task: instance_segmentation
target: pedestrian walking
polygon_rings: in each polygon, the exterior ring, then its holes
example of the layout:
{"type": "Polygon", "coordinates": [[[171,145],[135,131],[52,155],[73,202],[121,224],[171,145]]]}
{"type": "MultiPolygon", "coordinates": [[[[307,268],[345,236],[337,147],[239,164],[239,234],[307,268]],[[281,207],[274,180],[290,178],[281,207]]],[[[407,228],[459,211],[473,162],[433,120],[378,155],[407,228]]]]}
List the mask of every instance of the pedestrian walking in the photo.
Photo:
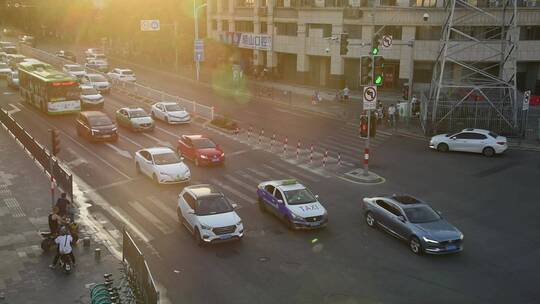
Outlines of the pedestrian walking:
{"type": "Polygon", "coordinates": [[[58,199],[55,206],[57,207],[59,211],[58,214],[62,217],[69,216],[72,221],[73,219],[73,214],[71,208],[71,203],[68,198],[67,200],[67,195],[64,191],[64,193],[62,193],[60,198],[58,198],[58,199]]]}
{"type": "Polygon", "coordinates": [[[388,109],[388,112],[390,124],[394,129],[396,127],[395,122],[396,109],[394,105],[395,104],[391,104],[388,109]]]}
{"type": "Polygon", "coordinates": [[[348,87],[349,86],[345,86],[345,88],[343,90],[343,99],[345,102],[349,100],[349,97],[350,91],[348,87]]]}
{"type": "Polygon", "coordinates": [[[315,90],[314,94],[312,98],[312,104],[315,105],[320,102],[321,102],[322,99],[321,98],[320,94],[318,90],[315,90]]]}

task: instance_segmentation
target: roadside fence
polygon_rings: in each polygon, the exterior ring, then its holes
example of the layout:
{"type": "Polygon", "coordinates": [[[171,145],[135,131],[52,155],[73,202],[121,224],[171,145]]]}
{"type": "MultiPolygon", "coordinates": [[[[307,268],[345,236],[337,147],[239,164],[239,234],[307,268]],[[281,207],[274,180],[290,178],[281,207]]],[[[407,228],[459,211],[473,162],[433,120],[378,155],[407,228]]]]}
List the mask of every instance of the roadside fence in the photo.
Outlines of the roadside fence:
{"type": "MultiPolygon", "coordinates": [[[[151,104],[161,101],[165,101],[178,102],[181,106],[185,107],[187,111],[191,111],[192,116],[198,116],[209,120],[213,120],[215,115],[214,111],[214,107],[201,104],[191,100],[169,94],[165,92],[148,87],[135,82],[129,82],[117,79],[113,79],[107,75],[107,74],[97,70],[85,67],[85,69],[89,72],[102,75],[110,81],[112,88],[120,91],[135,99],[151,104]]],[[[21,53],[28,57],[37,59],[50,64],[61,70],[64,64],[73,64],[75,63],[39,49],[33,48],[27,45],[21,45],[20,50],[21,53]]]]}
{"type": "Polygon", "coordinates": [[[123,230],[122,261],[126,268],[133,286],[131,286],[136,296],[142,303],[149,304],[155,304],[159,303],[159,292],[156,287],[154,280],[144,256],[125,227],[123,230]]]}
{"type": "Polygon", "coordinates": [[[73,200],[73,186],[72,184],[73,180],[72,175],[65,170],[54,156],[43,146],[38,142],[13,119],[7,112],[0,108],[0,121],[5,127],[23,146],[42,167],[47,173],[53,177],[57,184],[62,190],[64,192],[68,194],[71,200],[73,200]]]}

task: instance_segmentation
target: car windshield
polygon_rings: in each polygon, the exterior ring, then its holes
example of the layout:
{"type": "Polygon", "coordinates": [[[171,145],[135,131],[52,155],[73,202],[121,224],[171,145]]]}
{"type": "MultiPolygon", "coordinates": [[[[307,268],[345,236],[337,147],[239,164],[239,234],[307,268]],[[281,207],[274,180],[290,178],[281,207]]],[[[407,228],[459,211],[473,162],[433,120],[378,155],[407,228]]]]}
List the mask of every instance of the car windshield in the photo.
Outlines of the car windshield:
{"type": "Polygon", "coordinates": [[[234,210],[231,205],[225,197],[220,195],[214,195],[212,196],[203,197],[198,200],[198,204],[196,212],[197,215],[210,215],[230,212],[234,210]]]}
{"type": "Polygon", "coordinates": [[[313,194],[306,189],[296,189],[298,190],[293,190],[285,191],[284,193],[288,204],[290,205],[294,205],[305,204],[315,202],[317,201],[313,194]]]}
{"type": "Polygon", "coordinates": [[[106,56],[102,54],[97,54],[94,56],[96,59],[105,60],[106,60],[106,56]]]}
{"type": "Polygon", "coordinates": [[[155,154],[153,155],[154,161],[156,165],[164,165],[180,163],[181,161],[177,154],[173,152],[169,152],[171,153],[167,153],[155,154]]]}
{"type": "Polygon", "coordinates": [[[12,77],[11,75],[12,79],[18,79],[19,77],[18,73],[12,73],[12,77]]]}
{"type": "Polygon", "coordinates": [[[132,118],[146,117],[149,115],[142,110],[133,110],[129,112],[129,117],[132,118]]]}
{"type": "Polygon", "coordinates": [[[95,60],[93,63],[93,64],[98,65],[106,65],[107,63],[106,61],[102,60],[95,60]]]}
{"type": "Polygon", "coordinates": [[[81,95],[82,94],[83,95],[95,95],[99,94],[97,90],[94,88],[84,88],[83,87],[81,95]]]}
{"type": "Polygon", "coordinates": [[[165,107],[167,112],[184,111],[185,109],[179,105],[177,104],[166,104],[165,107]]]}
{"type": "Polygon", "coordinates": [[[105,82],[107,81],[106,78],[100,75],[91,75],[93,76],[89,76],[90,80],[93,82],[105,82]]]}
{"type": "Polygon", "coordinates": [[[123,75],[125,75],[129,76],[133,75],[133,72],[130,70],[124,70],[120,73],[123,75]]]}
{"type": "Polygon", "coordinates": [[[193,144],[194,144],[195,148],[199,149],[203,149],[214,148],[216,147],[215,143],[210,140],[205,138],[201,138],[201,139],[192,140],[193,144]]]}
{"type": "Polygon", "coordinates": [[[440,216],[431,207],[425,206],[420,206],[416,207],[412,207],[404,208],[405,213],[407,217],[411,223],[423,223],[432,222],[440,220],[440,216]]]}
{"type": "Polygon", "coordinates": [[[94,126],[106,126],[111,125],[113,124],[110,118],[106,116],[89,116],[88,119],[91,125],[94,126]]]}
{"type": "Polygon", "coordinates": [[[80,66],[69,66],[68,69],[70,71],[76,72],[79,71],[84,71],[84,69],[80,66]]]}

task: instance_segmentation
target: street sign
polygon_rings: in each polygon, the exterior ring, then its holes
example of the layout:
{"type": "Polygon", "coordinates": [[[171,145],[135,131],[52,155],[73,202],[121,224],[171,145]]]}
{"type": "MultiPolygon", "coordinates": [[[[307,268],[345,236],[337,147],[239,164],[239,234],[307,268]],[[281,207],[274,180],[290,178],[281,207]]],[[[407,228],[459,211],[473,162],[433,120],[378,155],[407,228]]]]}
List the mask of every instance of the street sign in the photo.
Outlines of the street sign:
{"type": "Polygon", "coordinates": [[[375,86],[365,86],[363,92],[363,109],[366,110],[374,110],[376,109],[377,97],[377,87],[375,86]]]}
{"type": "Polygon", "coordinates": [[[160,29],[160,20],[141,20],[140,23],[140,27],[141,31],[159,31],[160,29]]]}
{"type": "Polygon", "coordinates": [[[198,62],[204,61],[204,41],[199,39],[194,41],[194,59],[197,63],[198,62]]]}
{"type": "Polygon", "coordinates": [[[383,35],[381,43],[384,50],[385,49],[390,49],[392,45],[393,37],[392,35],[383,35]]]}
{"type": "Polygon", "coordinates": [[[522,110],[524,111],[529,110],[529,106],[530,98],[531,91],[529,90],[528,90],[524,92],[524,96],[522,110]]]}

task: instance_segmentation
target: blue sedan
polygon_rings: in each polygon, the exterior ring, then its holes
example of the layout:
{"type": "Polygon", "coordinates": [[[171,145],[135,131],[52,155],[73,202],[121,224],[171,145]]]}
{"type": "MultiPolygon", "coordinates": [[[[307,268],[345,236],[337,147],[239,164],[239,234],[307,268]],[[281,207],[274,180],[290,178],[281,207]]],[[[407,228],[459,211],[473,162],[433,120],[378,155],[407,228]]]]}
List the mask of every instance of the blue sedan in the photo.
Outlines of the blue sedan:
{"type": "Polygon", "coordinates": [[[428,253],[431,254],[442,254],[459,252],[463,250],[463,234],[455,227],[442,218],[439,212],[435,211],[426,203],[414,197],[405,195],[395,196],[364,198],[362,206],[367,226],[374,227],[378,226],[390,234],[407,242],[411,251],[416,254],[428,253]]]}

